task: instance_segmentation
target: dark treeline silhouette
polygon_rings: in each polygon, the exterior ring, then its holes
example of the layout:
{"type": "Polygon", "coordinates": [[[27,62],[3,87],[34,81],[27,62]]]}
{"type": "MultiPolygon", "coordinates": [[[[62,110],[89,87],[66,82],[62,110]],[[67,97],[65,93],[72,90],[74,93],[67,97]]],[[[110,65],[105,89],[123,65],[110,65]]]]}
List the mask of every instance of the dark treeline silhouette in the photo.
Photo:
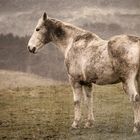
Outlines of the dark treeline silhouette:
{"type": "Polygon", "coordinates": [[[26,41],[30,38],[27,36],[23,37],[15,36],[11,33],[5,35],[4,34],[0,34],[0,45],[19,45],[19,44],[23,45],[28,42],[26,41]]]}
{"type": "Polygon", "coordinates": [[[104,39],[108,39],[113,36],[117,35],[122,34],[125,32],[131,32],[131,30],[126,28],[126,29],[121,27],[119,24],[112,23],[110,24],[99,22],[95,22],[97,23],[86,23],[81,26],[83,28],[87,30],[91,31],[95,33],[97,33],[97,35],[104,39]]]}
{"type": "Polygon", "coordinates": [[[47,78],[51,78],[55,80],[58,80],[63,81],[67,80],[66,71],[65,73],[65,68],[63,60],[63,56],[59,51],[57,48],[50,44],[44,47],[44,49],[37,54],[30,54],[27,49],[27,43],[29,39],[29,36],[22,37],[16,36],[15,36],[11,33],[5,35],[4,34],[0,34],[0,69],[11,70],[20,71],[29,73],[33,73],[47,78]]]}

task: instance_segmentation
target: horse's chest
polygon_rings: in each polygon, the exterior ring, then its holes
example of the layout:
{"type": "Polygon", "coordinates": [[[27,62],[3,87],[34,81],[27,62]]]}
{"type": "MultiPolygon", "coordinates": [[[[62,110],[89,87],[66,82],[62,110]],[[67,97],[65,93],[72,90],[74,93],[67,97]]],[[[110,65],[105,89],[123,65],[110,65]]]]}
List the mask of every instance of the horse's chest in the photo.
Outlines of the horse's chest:
{"type": "Polygon", "coordinates": [[[72,76],[72,78],[73,76],[75,80],[76,79],[79,80],[77,79],[82,80],[83,79],[82,74],[81,60],[78,58],[71,57],[73,58],[69,59],[66,59],[65,62],[68,74],[72,76]]]}

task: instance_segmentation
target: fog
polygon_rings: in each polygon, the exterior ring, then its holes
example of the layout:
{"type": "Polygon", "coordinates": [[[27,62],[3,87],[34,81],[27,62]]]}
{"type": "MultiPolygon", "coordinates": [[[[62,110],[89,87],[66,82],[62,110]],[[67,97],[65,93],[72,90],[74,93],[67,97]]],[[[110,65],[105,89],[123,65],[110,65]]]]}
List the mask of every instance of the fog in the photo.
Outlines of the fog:
{"type": "MultiPolygon", "coordinates": [[[[111,24],[115,24],[120,27],[123,31],[123,33],[126,33],[139,35],[140,33],[137,29],[140,23],[140,1],[138,0],[93,0],[75,0],[77,1],[69,0],[34,0],[11,0],[3,1],[5,0],[0,0],[0,32],[3,33],[7,33],[11,32],[15,34],[20,36],[29,35],[31,34],[37,22],[37,21],[44,11],[46,11],[47,12],[49,16],[63,20],[67,22],[69,22],[78,26],[82,27],[85,25],[93,25],[91,28],[93,32],[95,28],[95,30],[98,35],[98,30],[93,26],[97,23],[101,23],[107,26],[111,24]]],[[[105,34],[100,34],[105,37],[105,34]]],[[[108,32],[113,32],[109,30],[108,30],[108,32]]]]}

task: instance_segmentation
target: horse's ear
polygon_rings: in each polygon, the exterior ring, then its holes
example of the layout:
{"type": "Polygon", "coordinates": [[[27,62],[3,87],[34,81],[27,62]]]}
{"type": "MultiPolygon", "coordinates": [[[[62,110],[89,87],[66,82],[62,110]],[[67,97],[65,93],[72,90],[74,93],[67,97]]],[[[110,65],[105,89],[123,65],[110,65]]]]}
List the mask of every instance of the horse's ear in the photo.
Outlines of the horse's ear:
{"type": "Polygon", "coordinates": [[[45,11],[43,14],[43,20],[47,20],[48,15],[47,15],[45,11]]]}

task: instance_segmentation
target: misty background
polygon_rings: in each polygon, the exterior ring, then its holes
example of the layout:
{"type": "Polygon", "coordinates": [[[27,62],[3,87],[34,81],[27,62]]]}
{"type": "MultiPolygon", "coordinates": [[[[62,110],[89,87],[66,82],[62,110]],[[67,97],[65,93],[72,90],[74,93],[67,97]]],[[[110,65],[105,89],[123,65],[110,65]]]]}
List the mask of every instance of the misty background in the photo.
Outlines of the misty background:
{"type": "Polygon", "coordinates": [[[49,16],[55,18],[65,21],[85,29],[93,32],[99,36],[104,39],[109,39],[111,36],[121,34],[131,34],[135,35],[140,36],[140,0],[74,0],[25,0],[0,0],[0,70],[7,70],[18,71],[27,73],[31,73],[47,78],[59,81],[67,81],[67,76],[65,66],[63,60],[63,56],[57,48],[50,44],[46,45],[38,54],[34,55],[29,53],[26,48],[29,39],[36,25],[38,20],[45,10],[49,16]]]}

